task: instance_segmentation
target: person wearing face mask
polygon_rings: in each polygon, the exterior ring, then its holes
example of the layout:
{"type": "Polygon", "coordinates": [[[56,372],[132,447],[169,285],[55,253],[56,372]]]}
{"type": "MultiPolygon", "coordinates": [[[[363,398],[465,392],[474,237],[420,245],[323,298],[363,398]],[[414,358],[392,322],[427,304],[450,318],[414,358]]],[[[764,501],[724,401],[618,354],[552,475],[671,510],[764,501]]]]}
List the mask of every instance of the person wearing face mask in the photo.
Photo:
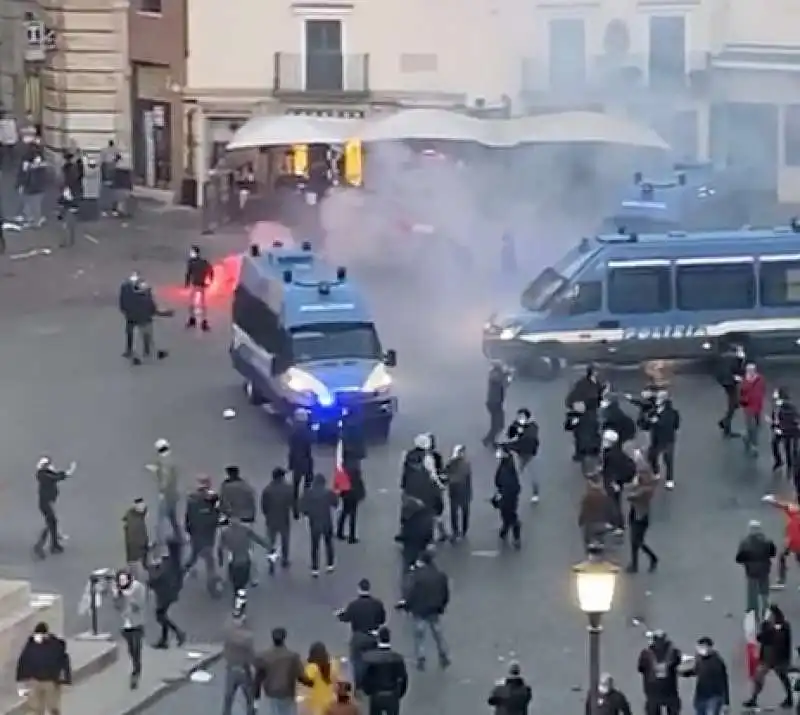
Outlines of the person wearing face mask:
{"type": "Polygon", "coordinates": [[[656,396],[656,406],[649,423],[650,444],[648,450],[648,459],[655,475],[660,475],[660,469],[662,461],[665,469],[665,488],[669,490],[674,489],[675,483],[674,463],[677,434],[680,428],[680,414],[674,406],[667,390],[660,390],[656,396]]]}
{"type": "Polygon", "coordinates": [[[518,473],[514,458],[508,449],[501,445],[497,450],[496,455],[498,462],[494,478],[495,493],[492,499],[492,504],[499,512],[501,522],[499,537],[503,544],[507,543],[508,534],[511,533],[514,548],[518,550],[521,548],[521,524],[518,513],[521,487],[518,473]]]}
{"type": "Polygon", "coordinates": [[[593,698],[591,693],[587,694],[585,710],[586,715],[632,715],[632,711],[628,700],[624,694],[616,688],[612,677],[608,672],[601,675],[598,685],[596,696],[593,698]]]}
{"type": "Polygon", "coordinates": [[[619,437],[619,441],[623,446],[634,439],[636,435],[636,424],[633,418],[626,414],[619,402],[619,397],[610,393],[604,401],[602,412],[602,427],[603,431],[610,430],[616,432],[619,437]]]}
{"type": "Polygon", "coordinates": [[[58,715],[61,711],[61,689],[63,685],[70,685],[72,681],[71,663],[65,641],[50,632],[46,622],[38,622],[35,627],[33,633],[23,647],[16,665],[16,682],[27,691],[27,712],[39,714],[58,715]]]}
{"type": "Polygon", "coordinates": [[[715,649],[711,638],[705,636],[698,639],[696,646],[696,656],[688,669],[681,671],[681,677],[695,677],[694,707],[697,715],[721,715],[723,711],[730,707],[730,692],[728,670],[724,660],[715,649]]]}
{"type": "Polygon", "coordinates": [[[206,293],[214,278],[214,270],[210,263],[202,254],[199,246],[195,245],[191,247],[189,257],[186,264],[185,277],[185,287],[189,292],[189,315],[186,325],[187,329],[197,327],[199,316],[201,329],[206,333],[210,328],[207,318],[207,310],[206,293]]]}
{"type": "Polygon", "coordinates": [[[640,653],[637,669],[642,677],[644,689],[646,715],[679,715],[681,705],[678,688],[678,671],[682,661],[682,655],[662,630],[656,630],[650,635],[651,643],[640,653]]]}
{"type": "MultiPolygon", "coordinates": [[[[141,277],[138,273],[134,272],[120,287],[118,302],[119,309],[125,320],[125,349],[123,356],[131,361],[133,365],[142,365],[142,359],[136,355],[134,348],[134,339],[136,332],[140,336],[143,358],[149,358],[152,352],[153,342],[153,321],[156,316],[168,316],[173,313],[168,310],[160,310],[157,305],[151,288],[141,277]]],[[[168,355],[166,350],[156,350],[156,358],[163,361],[168,355]]]]}
{"type": "Polygon", "coordinates": [[[184,527],[189,539],[191,549],[189,558],[183,567],[186,573],[192,572],[199,559],[205,564],[207,591],[213,596],[218,595],[219,583],[214,556],[214,548],[220,520],[219,497],[211,487],[211,480],[206,476],[200,476],[197,488],[187,499],[184,521],[184,527]]]}
{"type": "Polygon", "coordinates": [[[741,407],[739,390],[745,372],[746,356],[743,345],[733,345],[721,355],[717,369],[717,380],[725,394],[726,408],[723,417],[719,420],[718,425],[724,436],[729,437],[735,436],[732,430],[732,421],[736,412],[741,407]]]}
{"type": "Polygon", "coordinates": [[[532,698],[532,690],[521,674],[521,666],[515,662],[509,666],[508,675],[505,679],[496,684],[492,690],[487,700],[487,704],[494,709],[495,715],[527,715],[532,698]]]}
{"type": "Polygon", "coordinates": [[[628,499],[630,506],[628,519],[630,539],[631,559],[627,569],[627,573],[637,573],[639,564],[639,552],[643,551],[649,558],[650,562],[649,572],[654,572],[657,568],[659,560],[657,556],[646,543],[646,535],[649,528],[650,505],[656,488],[656,479],[648,463],[641,453],[637,451],[634,456],[634,460],[636,467],[636,475],[631,483],[631,487],[628,493],[628,499]]]}
{"type": "Polygon", "coordinates": [[[745,373],[740,385],[740,397],[741,407],[745,417],[745,424],[744,445],[746,454],[754,459],[758,456],[760,427],[765,404],[766,388],[766,382],[754,363],[747,363],[745,373]]]}
{"type": "Polygon", "coordinates": [[[531,504],[539,503],[539,483],[532,462],[538,453],[540,444],[539,435],[539,427],[528,408],[523,408],[518,411],[515,419],[508,428],[506,447],[516,455],[518,469],[521,479],[529,470],[531,474],[531,481],[532,489],[531,504]]]}
{"type": "Polygon", "coordinates": [[[784,388],[780,388],[773,393],[773,403],[770,423],[772,435],[771,444],[773,459],[773,471],[781,470],[785,465],[787,474],[790,478],[794,477],[800,431],[800,415],[796,407],[791,400],[788,391],[784,388]]]}
{"type": "Polygon", "coordinates": [[[168,440],[161,438],[154,443],[155,454],[155,461],[146,467],[154,475],[159,495],[157,521],[157,538],[160,543],[165,543],[167,530],[170,529],[175,536],[179,537],[181,533],[178,517],[178,508],[180,497],[180,477],[178,468],[173,456],[171,445],[168,440]]]}
{"type": "Polygon", "coordinates": [[[123,530],[127,568],[133,573],[140,573],[146,568],[150,542],[149,533],[146,519],[147,509],[144,499],[136,498],[123,517],[123,530]]]}
{"type": "Polygon", "coordinates": [[[59,533],[57,516],[55,510],[55,505],[59,495],[59,483],[66,479],[74,474],[76,467],[74,461],[66,471],[56,470],[49,457],[42,457],[38,462],[36,468],[36,475],[39,510],[44,520],[44,526],[33,548],[34,555],[40,559],[46,558],[44,549],[46,541],[50,539],[50,553],[59,554],[64,552],[59,533]]]}
{"type": "Polygon", "coordinates": [[[178,599],[181,586],[181,572],[172,567],[168,560],[159,554],[150,562],[148,570],[148,583],[150,591],[155,597],[155,618],[161,629],[160,639],[152,646],[157,649],[169,649],[169,634],[174,633],[179,648],[185,641],[186,635],[172,620],[169,615],[169,610],[178,599]]]}
{"type": "Polygon", "coordinates": [[[773,604],[768,607],[765,619],[762,623],[757,636],[759,647],[759,664],[753,680],[753,691],[751,697],[741,705],[745,708],[756,708],[758,704],[758,698],[764,686],[766,676],[770,671],[774,672],[784,689],[785,697],[780,707],[787,710],[793,706],[792,686],[788,676],[792,658],[792,638],[791,627],[781,609],[777,605],[773,604]]]}
{"type": "Polygon", "coordinates": [[[126,570],[122,570],[117,573],[112,590],[113,602],[116,609],[120,614],[122,625],[121,632],[126,644],[132,667],[130,678],[130,686],[132,690],[138,688],[142,667],[142,651],[146,616],[147,594],[146,587],[126,570]]]}
{"type": "Polygon", "coordinates": [[[396,540],[402,545],[402,561],[404,571],[412,569],[423,552],[427,549],[433,539],[434,533],[434,515],[430,508],[420,499],[408,493],[403,493],[401,499],[400,522],[400,530],[396,540]]]}
{"type": "Polygon", "coordinates": [[[611,524],[613,526],[615,535],[621,536],[624,531],[624,519],[622,507],[622,493],[626,485],[630,484],[636,475],[636,466],[633,460],[623,449],[617,433],[607,429],[602,436],[602,473],[604,486],[614,509],[611,524]]]}
{"type": "Polygon", "coordinates": [[[598,378],[594,366],[588,366],[584,377],[577,381],[572,387],[565,401],[567,412],[564,425],[566,431],[572,432],[574,444],[573,460],[582,463],[599,455],[601,448],[599,411],[604,389],[598,378]]]}

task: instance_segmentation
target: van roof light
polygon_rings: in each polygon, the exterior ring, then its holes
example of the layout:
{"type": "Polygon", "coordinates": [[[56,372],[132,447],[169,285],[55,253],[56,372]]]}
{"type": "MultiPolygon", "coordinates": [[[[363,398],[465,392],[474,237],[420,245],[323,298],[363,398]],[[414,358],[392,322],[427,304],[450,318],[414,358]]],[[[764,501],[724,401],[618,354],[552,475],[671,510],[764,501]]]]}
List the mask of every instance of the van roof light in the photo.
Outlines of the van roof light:
{"type": "Polygon", "coordinates": [[[339,282],[342,282],[346,280],[347,274],[346,268],[342,266],[337,268],[336,277],[339,282]]]}
{"type": "Polygon", "coordinates": [[[284,270],[283,273],[283,279],[284,283],[289,284],[293,283],[292,282],[293,275],[291,270],[284,270]]]}
{"type": "Polygon", "coordinates": [[[304,241],[301,245],[301,250],[304,252],[311,252],[312,250],[312,246],[310,241],[304,241]]]}
{"type": "Polygon", "coordinates": [[[284,248],[283,247],[283,242],[279,240],[277,240],[273,242],[272,247],[276,249],[284,248]]]}

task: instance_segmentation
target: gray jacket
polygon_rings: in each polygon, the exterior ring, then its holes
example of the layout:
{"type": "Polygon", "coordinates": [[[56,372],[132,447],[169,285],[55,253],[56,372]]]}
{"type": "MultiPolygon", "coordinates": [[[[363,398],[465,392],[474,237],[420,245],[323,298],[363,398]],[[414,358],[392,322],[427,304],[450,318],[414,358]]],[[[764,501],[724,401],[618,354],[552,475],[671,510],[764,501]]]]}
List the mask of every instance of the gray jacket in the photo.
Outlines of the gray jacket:
{"type": "Polygon", "coordinates": [[[229,478],[222,482],[219,493],[220,500],[219,505],[222,513],[249,523],[255,522],[256,512],[256,494],[254,488],[247,482],[240,478],[229,478]]]}
{"type": "Polygon", "coordinates": [[[291,528],[292,510],[294,500],[293,487],[285,481],[273,481],[264,488],[261,497],[261,507],[268,529],[278,532],[291,528]]]}
{"type": "Polygon", "coordinates": [[[315,482],[310,489],[306,490],[301,501],[301,508],[303,513],[308,519],[309,528],[312,533],[330,533],[333,529],[334,513],[338,503],[337,495],[323,483],[315,482]]]}
{"type": "Polygon", "coordinates": [[[128,589],[118,591],[114,598],[114,602],[115,608],[119,611],[122,621],[122,626],[123,630],[142,627],[145,625],[146,616],[147,594],[145,586],[139,581],[133,580],[128,589]]]}
{"type": "Polygon", "coordinates": [[[250,553],[254,543],[269,551],[270,547],[266,540],[255,532],[248,526],[237,520],[233,520],[222,531],[220,537],[220,547],[223,551],[228,553],[231,562],[237,564],[243,564],[250,561],[250,553]]]}
{"type": "Polygon", "coordinates": [[[254,634],[243,618],[230,618],[226,624],[224,634],[223,656],[226,666],[230,668],[245,668],[253,665],[255,657],[254,646],[254,634]]]}

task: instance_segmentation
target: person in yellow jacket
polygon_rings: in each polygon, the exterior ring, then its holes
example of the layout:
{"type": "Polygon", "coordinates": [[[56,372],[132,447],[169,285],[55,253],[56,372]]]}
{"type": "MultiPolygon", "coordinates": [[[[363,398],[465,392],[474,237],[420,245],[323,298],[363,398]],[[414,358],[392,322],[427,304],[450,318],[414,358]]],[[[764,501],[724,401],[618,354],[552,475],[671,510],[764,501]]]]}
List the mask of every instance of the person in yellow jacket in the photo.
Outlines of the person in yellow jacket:
{"type": "Polygon", "coordinates": [[[339,679],[339,664],[335,659],[331,658],[323,642],[314,642],[310,648],[305,669],[305,675],[313,684],[308,690],[304,703],[306,715],[324,715],[329,706],[336,701],[336,686],[339,679]]]}

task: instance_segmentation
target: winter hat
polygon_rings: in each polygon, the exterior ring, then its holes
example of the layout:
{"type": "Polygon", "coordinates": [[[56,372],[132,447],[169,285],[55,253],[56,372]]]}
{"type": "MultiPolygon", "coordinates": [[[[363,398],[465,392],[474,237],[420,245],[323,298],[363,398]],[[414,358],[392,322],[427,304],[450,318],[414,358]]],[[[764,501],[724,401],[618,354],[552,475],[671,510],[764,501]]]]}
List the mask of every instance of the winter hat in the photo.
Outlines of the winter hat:
{"type": "Polygon", "coordinates": [[[390,647],[391,639],[391,633],[390,629],[386,626],[381,626],[377,632],[377,638],[379,646],[381,646],[385,648],[390,647]]]}
{"type": "Polygon", "coordinates": [[[512,662],[509,666],[509,670],[508,672],[510,677],[520,677],[521,673],[521,665],[517,662],[512,662]]]}
{"type": "Polygon", "coordinates": [[[369,579],[364,578],[359,581],[358,586],[358,590],[360,594],[369,594],[371,590],[371,584],[369,579]]]}
{"type": "Polygon", "coordinates": [[[37,463],[36,468],[38,470],[46,469],[51,465],[51,461],[49,457],[44,456],[39,459],[37,463]]]}
{"type": "Polygon", "coordinates": [[[706,636],[701,636],[697,641],[697,645],[704,646],[710,648],[714,647],[714,642],[710,637],[706,636]]]}
{"type": "Polygon", "coordinates": [[[168,452],[170,449],[170,445],[169,441],[163,438],[159,438],[154,444],[154,447],[157,453],[162,454],[168,452]]]}
{"type": "Polygon", "coordinates": [[[431,440],[429,434],[418,434],[414,439],[414,447],[423,450],[427,450],[431,449],[431,440]]]}
{"type": "Polygon", "coordinates": [[[225,466],[225,472],[226,476],[232,479],[237,479],[240,475],[240,468],[235,465],[225,466]]]}
{"type": "Polygon", "coordinates": [[[602,441],[604,447],[610,447],[617,444],[619,440],[619,436],[617,432],[609,429],[604,431],[602,435],[602,441]]]}

